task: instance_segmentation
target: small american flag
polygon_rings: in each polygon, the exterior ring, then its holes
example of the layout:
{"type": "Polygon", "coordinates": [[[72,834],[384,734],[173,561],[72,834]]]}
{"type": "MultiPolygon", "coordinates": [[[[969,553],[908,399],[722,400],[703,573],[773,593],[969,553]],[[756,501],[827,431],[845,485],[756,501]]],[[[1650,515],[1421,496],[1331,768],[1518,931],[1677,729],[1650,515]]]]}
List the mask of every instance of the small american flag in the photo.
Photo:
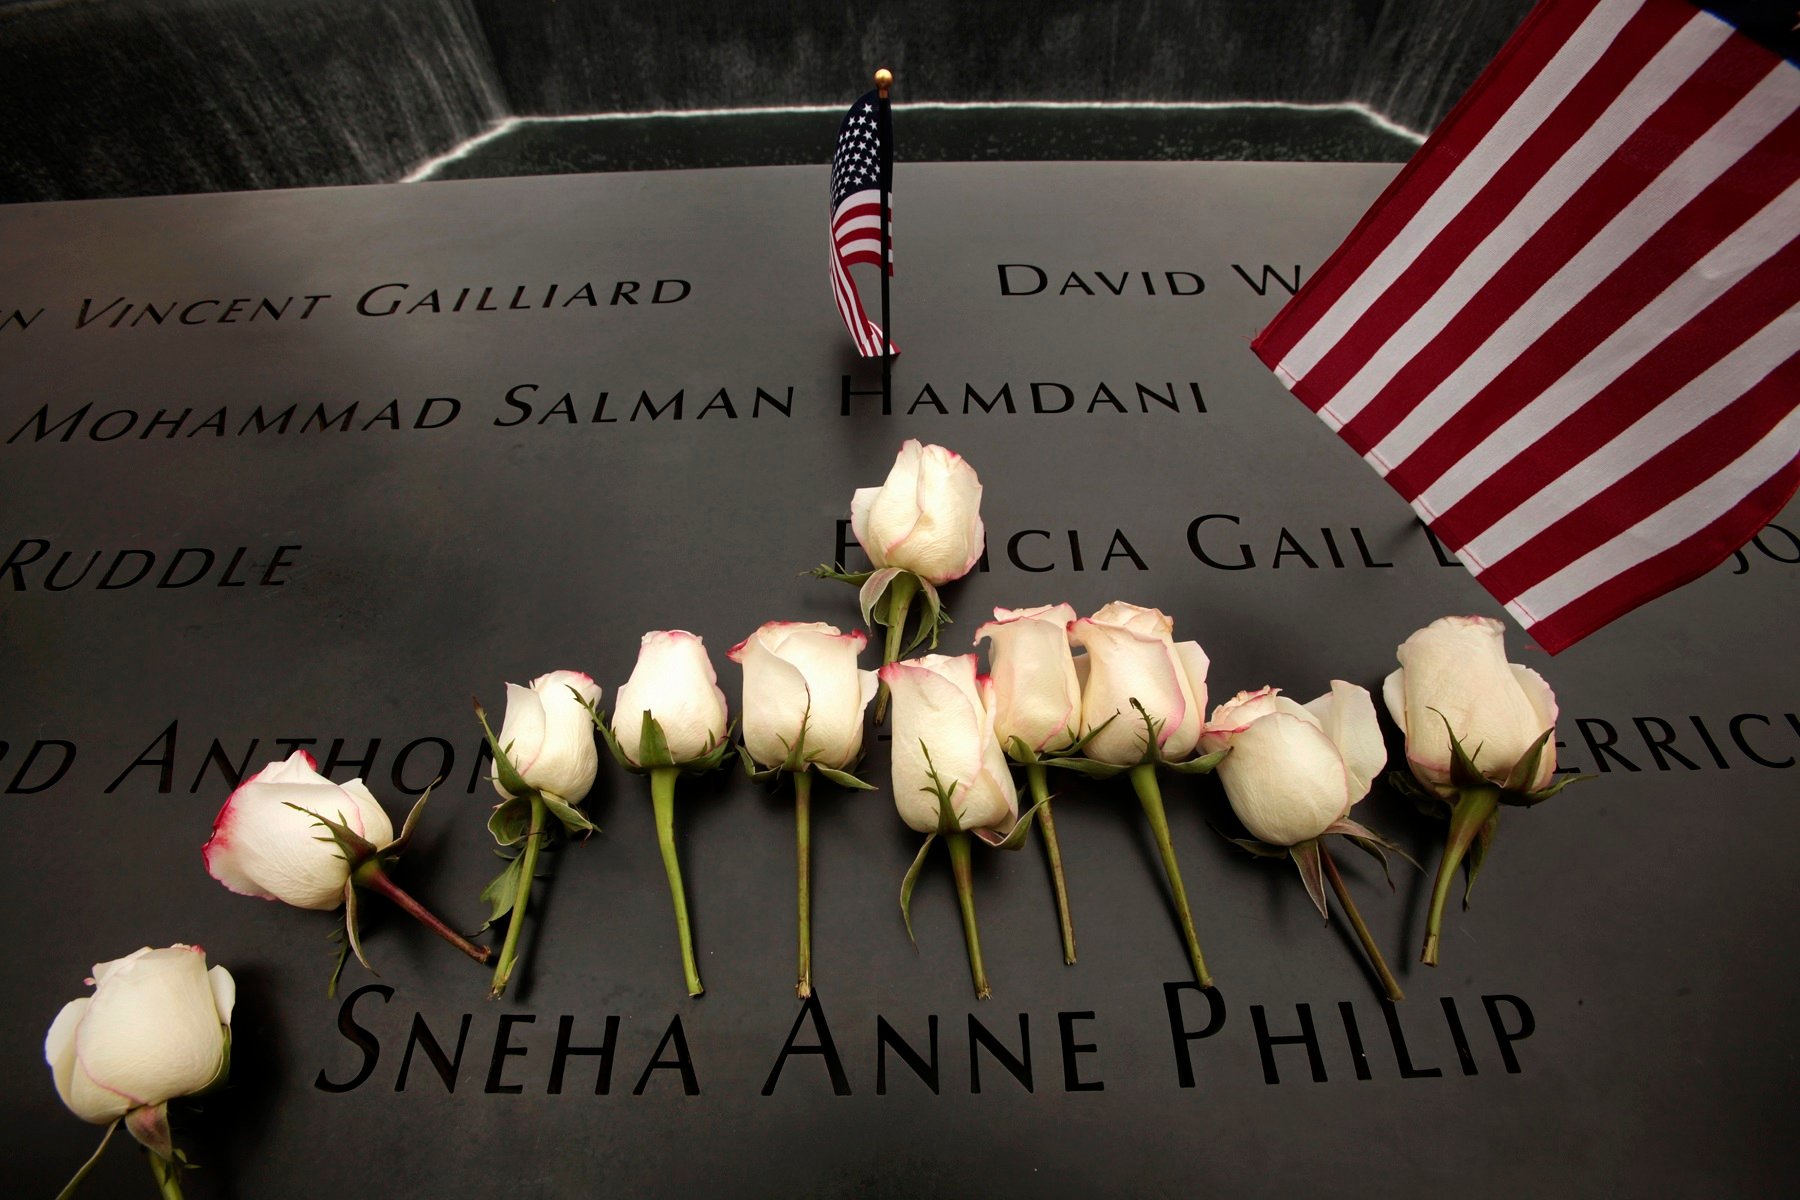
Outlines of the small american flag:
{"type": "Polygon", "coordinates": [[[883,331],[867,314],[848,267],[860,263],[872,264],[892,275],[891,234],[885,257],[882,245],[884,219],[891,229],[892,140],[890,102],[872,90],[851,105],[840,127],[831,172],[830,272],[833,298],[860,355],[879,358],[883,353],[883,331]]]}
{"type": "Polygon", "coordinates": [[[1765,5],[1743,29],[1684,0],[1545,0],[1337,251],[1252,345],[1283,383],[1385,477],[1543,647],[1554,654],[1624,613],[1718,565],[1780,510],[1800,484],[1800,73],[1793,60],[1794,4],[1765,5]]]}

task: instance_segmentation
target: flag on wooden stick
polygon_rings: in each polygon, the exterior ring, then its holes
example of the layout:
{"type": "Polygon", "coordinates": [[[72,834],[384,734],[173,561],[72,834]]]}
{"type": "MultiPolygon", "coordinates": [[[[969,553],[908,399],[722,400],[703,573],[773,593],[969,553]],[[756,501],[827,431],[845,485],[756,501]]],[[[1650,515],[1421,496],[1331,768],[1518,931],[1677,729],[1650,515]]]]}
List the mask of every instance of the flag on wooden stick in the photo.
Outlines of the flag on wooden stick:
{"type": "Polygon", "coordinates": [[[1683,0],[1544,0],[1337,251],[1252,344],[1285,385],[1385,477],[1543,647],[1555,653],[1639,605],[1717,566],[1780,510],[1800,484],[1800,90],[1795,4],[1717,4],[1712,12],[1683,0]]]}
{"type": "Polygon", "coordinates": [[[830,275],[834,300],[858,352],[864,357],[883,357],[885,344],[891,354],[899,351],[884,341],[886,277],[892,273],[891,226],[892,147],[890,102],[880,88],[868,92],[851,105],[841,125],[833,157],[830,185],[830,275]],[[875,264],[882,273],[882,324],[870,319],[848,268],[859,263],[875,264]]]}

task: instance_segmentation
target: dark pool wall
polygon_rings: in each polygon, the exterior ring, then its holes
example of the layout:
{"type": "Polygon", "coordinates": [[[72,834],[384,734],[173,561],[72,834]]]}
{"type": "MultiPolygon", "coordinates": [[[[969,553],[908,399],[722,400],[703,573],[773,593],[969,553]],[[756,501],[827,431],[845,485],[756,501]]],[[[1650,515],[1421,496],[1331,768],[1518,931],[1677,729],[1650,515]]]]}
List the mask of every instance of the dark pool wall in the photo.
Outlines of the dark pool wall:
{"type": "Polygon", "coordinates": [[[474,0],[513,111],[528,114],[821,102],[854,94],[874,64],[891,65],[911,99],[1366,100],[1403,125],[1429,127],[1493,55],[1530,6],[1531,0],[1078,0],[915,0],[909,3],[848,3],[831,0],[757,0],[647,4],[637,0],[474,0]]]}
{"type": "Polygon", "coordinates": [[[0,199],[54,199],[366,182],[395,178],[413,164],[479,132],[506,110],[480,25],[468,0],[14,0],[0,3],[0,102],[5,108],[4,138],[0,140],[0,199]]]}
{"type": "Polygon", "coordinates": [[[389,180],[472,135],[502,115],[837,102],[855,94],[878,62],[896,69],[902,99],[1362,100],[1409,128],[1428,129],[1466,87],[1530,6],[1530,0],[1043,0],[876,0],[0,0],[0,101],[6,105],[6,136],[0,144],[0,200],[52,199],[389,180]]]}

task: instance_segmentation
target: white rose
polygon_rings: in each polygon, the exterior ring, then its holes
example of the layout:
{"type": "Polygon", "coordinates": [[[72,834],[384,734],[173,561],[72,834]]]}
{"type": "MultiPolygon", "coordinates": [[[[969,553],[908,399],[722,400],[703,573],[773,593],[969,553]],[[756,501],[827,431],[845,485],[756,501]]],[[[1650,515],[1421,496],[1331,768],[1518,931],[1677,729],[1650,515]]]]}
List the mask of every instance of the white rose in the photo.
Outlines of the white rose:
{"type": "Polygon", "coordinates": [[[893,567],[908,571],[935,585],[963,577],[976,563],[984,548],[984,528],[978,510],[983,489],[974,469],[954,451],[910,439],[905,442],[884,483],[878,488],[856,489],[851,502],[852,529],[875,568],[893,567]]]}
{"type": "Polygon", "coordinates": [[[982,625],[975,634],[975,642],[989,641],[990,676],[994,682],[996,735],[1004,747],[1016,736],[1035,753],[1065,749],[1079,739],[1081,720],[1081,688],[1069,640],[1069,630],[1077,617],[1072,607],[1065,604],[1014,610],[995,608],[993,621],[982,625]]]}
{"type": "Polygon", "coordinates": [[[1333,679],[1330,692],[1303,706],[1269,688],[1241,693],[1215,710],[1200,740],[1205,752],[1230,751],[1216,769],[1235,813],[1252,835],[1270,844],[1288,846],[1315,839],[1365,797],[1387,754],[1372,700],[1365,688],[1333,679]]]}
{"type": "MultiPolygon", "coordinates": [[[[1441,796],[1453,797],[1457,790],[1451,784],[1451,749],[1445,721],[1483,776],[1502,783],[1542,733],[1555,727],[1558,709],[1552,689],[1534,670],[1506,662],[1502,623],[1488,617],[1444,617],[1411,635],[1396,651],[1402,668],[1386,677],[1383,692],[1388,710],[1405,735],[1408,761],[1415,778],[1441,796]]],[[[1544,745],[1535,777],[1522,788],[1531,792],[1548,786],[1556,767],[1554,737],[1544,745]]]]}
{"type": "Polygon", "coordinates": [[[885,666],[879,676],[888,684],[893,702],[892,777],[896,805],[904,821],[915,830],[928,833],[939,831],[940,807],[932,786],[931,771],[943,787],[952,788],[951,805],[962,829],[974,831],[985,840],[999,841],[1018,821],[1018,797],[1007,761],[995,735],[990,682],[977,679],[974,654],[955,657],[930,655],[885,666]]]}
{"type": "MultiPolygon", "coordinates": [[[[534,679],[528,688],[508,683],[506,712],[497,740],[523,782],[573,806],[588,794],[596,777],[598,758],[591,716],[585,704],[598,704],[603,691],[584,673],[559,669],[534,679]]],[[[512,798],[496,777],[495,788],[503,797],[512,798]]]]}
{"type": "Polygon", "coordinates": [[[203,949],[179,944],[159,949],[144,947],[124,958],[96,965],[90,982],[96,989],[92,996],[75,999],[61,1009],[47,1033],[44,1049],[60,1098],[78,1117],[95,1124],[107,1124],[139,1109],[152,1109],[171,1099],[204,1091],[219,1081],[226,1064],[235,983],[224,966],[207,968],[203,949]]]}
{"type": "Polygon", "coordinates": [[[842,770],[855,761],[862,750],[864,712],[877,687],[876,672],[858,669],[857,660],[868,639],[861,630],[846,634],[827,623],[768,622],[728,652],[728,657],[743,667],[742,720],[745,747],[753,760],[767,769],[784,765],[804,734],[803,760],[842,770]]]}
{"type": "Polygon", "coordinates": [[[232,792],[215,820],[212,835],[202,850],[208,872],[231,891],[308,909],[329,910],[340,905],[351,865],[312,814],[339,822],[378,848],[394,840],[390,818],[359,778],[338,785],[318,774],[313,757],[298,750],[285,761],[271,763],[232,792]]]}
{"type": "Polygon", "coordinates": [[[648,712],[660,725],[672,759],[677,765],[705,757],[724,739],[727,727],[727,703],[701,638],[685,630],[652,631],[643,636],[636,665],[628,681],[618,689],[612,727],[620,748],[631,764],[640,766],[643,717],[648,712]]]}
{"type": "Polygon", "coordinates": [[[1074,624],[1069,634],[1073,643],[1086,648],[1081,727],[1084,732],[1101,729],[1083,748],[1084,755],[1097,761],[1128,767],[1147,758],[1146,725],[1131,702],[1136,700],[1159,726],[1159,755],[1167,761],[1180,761],[1194,752],[1204,723],[1209,659],[1196,641],[1174,643],[1172,619],[1158,610],[1115,601],[1074,624]]]}

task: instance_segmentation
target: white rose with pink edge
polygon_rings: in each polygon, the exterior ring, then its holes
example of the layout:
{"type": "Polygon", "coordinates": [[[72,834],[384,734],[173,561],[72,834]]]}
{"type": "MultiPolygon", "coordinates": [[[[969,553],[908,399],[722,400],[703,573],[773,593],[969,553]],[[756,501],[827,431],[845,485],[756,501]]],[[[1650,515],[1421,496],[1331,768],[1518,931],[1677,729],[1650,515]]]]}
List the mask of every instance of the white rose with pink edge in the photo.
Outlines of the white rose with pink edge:
{"type": "Polygon", "coordinates": [[[1018,798],[1009,767],[995,734],[991,682],[977,677],[974,654],[954,657],[931,655],[886,665],[880,673],[893,695],[892,781],[898,813],[910,828],[923,833],[940,832],[941,814],[935,788],[945,788],[958,830],[971,831],[991,843],[1004,839],[1018,819],[1018,798]]]}
{"type": "Polygon", "coordinates": [[[896,568],[913,573],[932,585],[939,585],[961,577],[974,567],[984,549],[985,534],[979,511],[983,487],[974,469],[955,451],[909,438],[903,445],[882,486],[855,490],[851,504],[852,531],[876,568],[896,568]]]}
{"type": "Polygon", "coordinates": [[[1333,679],[1330,692],[1302,706],[1269,687],[1242,693],[1216,708],[1200,739],[1205,752],[1230,751],[1215,769],[1234,812],[1253,836],[1273,845],[1290,846],[1319,837],[1368,794],[1374,778],[1386,761],[1386,750],[1372,700],[1365,688],[1333,679]]]}
{"type": "MultiPolygon", "coordinates": [[[[1483,776],[1502,784],[1545,732],[1554,728],[1558,713],[1556,699],[1548,684],[1534,671],[1506,660],[1503,623],[1478,615],[1441,618],[1413,634],[1396,650],[1400,668],[1386,678],[1382,692],[1389,712],[1406,737],[1407,762],[1415,779],[1441,797],[1453,797],[1450,736],[1452,730],[1483,776]]],[[[1534,774],[1518,790],[1531,793],[1547,787],[1556,769],[1554,738],[1544,743],[1534,774]]]]}
{"type": "Polygon", "coordinates": [[[994,691],[996,737],[1010,750],[1012,738],[1018,738],[1033,755],[1065,750],[1079,740],[1082,708],[1081,686],[1069,638],[1077,616],[1070,604],[1061,604],[1020,609],[995,608],[993,620],[977,628],[975,642],[988,641],[990,670],[994,691]]]}
{"type": "MultiPolygon", "coordinates": [[[[497,739],[521,780],[530,787],[552,795],[570,805],[578,804],[590,791],[597,773],[598,755],[590,709],[601,700],[602,691],[587,673],[560,669],[538,676],[526,687],[508,683],[505,716],[497,739]]],[[[503,797],[513,798],[497,777],[494,785],[503,797]]]]}
{"type": "Polygon", "coordinates": [[[745,749],[762,768],[782,767],[797,753],[802,766],[811,762],[840,771],[853,764],[862,752],[864,732],[864,713],[878,686],[875,672],[858,668],[858,658],[868,640],[861,630],[845,633],[827,623],[767,622],[728,652],[728,657],[743,668],[742,727],[745,749]]]}
{"type": "MultiPolygon", "coordinates": [[[[63,1005],[48,1030],[43,1049],[59,1096],[74,1114],[95,1125],[121,1121],[152,1154],[152,1170],[166,1194],[180,1194],[173,1178],[179,1167],[167,1117],[167,1101],[205,1092],[223,1084],[229,1065],[230,1023],[235,1000],[235,982],[223,965],[208,968],[203,948],[177,944],[155,950],[146,946],[122,958],[95,965],[88,982],[96,991],[63,1005]]],[[[93,1164],[91,1159],[64,1191],[72,1190],[93,1164]]]]}
{"type": "Polygon", "coordinates": [[[651,715],[660,727],[671,758],[677,765],[705,758],[723,743],[728,725],[728,706],[701,637],[685,630],[666,630],[644,633],[632,675],[616,692],[612,728],[622,755],[632,767],[644,764],[641,742],[644,715],[651,715]]]}
{"type": "Polygon", "coordinates": [[[305,751],[297,751],[281,762],[272,762],[233,791],[219,813],[202,854],[209,873],[231,891],[313,910],[331,910],[339,906],[353,865],[319,825],[319,817],[336,821],[377,848],[393,841],[393,828],[387,813],[359,778],[337,785],[317,772],[315,759],[305,751]]]}
{"type": "Polygon", "coordinates": [[[1190,756],[1198,745],[1207,697],[1208,657],[1196,641],[1174,642],[1172,619],[1159,610],[1116,601],[1074,624],[1069,634],[1073,644],[1085,648],[1085,679],[1082,695],[1082,731],[1094,734],[1082,749],[1087,757],[1105,763],[1129,767],[1154,758],[1175,763],[1190,756]],[[1156,746],[1150,746],[1146,717],[1156,728],[1156,746]]]}

